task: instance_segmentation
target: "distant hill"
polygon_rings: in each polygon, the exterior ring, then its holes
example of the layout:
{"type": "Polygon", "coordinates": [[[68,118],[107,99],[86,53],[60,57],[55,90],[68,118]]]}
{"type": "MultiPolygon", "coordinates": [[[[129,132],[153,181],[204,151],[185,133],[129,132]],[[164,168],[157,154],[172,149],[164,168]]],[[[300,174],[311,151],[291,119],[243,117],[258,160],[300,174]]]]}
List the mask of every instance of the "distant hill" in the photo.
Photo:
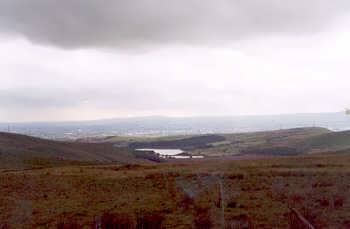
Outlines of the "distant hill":
{"type": "MultiPolygon", "coordinates": [[[[310,151],[317,146],[311,144],[311,141],[316,141],[317,137],[320,137],[332,133],[331,131],[325,128],[313,127],[307,128],[298,128],[282,130],[245,133],[223,134],[177,136],[156,138],[152,137],[126,137],[111,136],[104,138],[94,138],[85,139],[85,141],[92,142],[109,142],[119,147],[128,147],[132,149],[143,148],[155,148],[178,149],[189,151],[196,154],[200,154],[208,156],[218,156],[244,154],[273,155],[296,155],[310,152],[310,151]]],[[[79,140],[84,142],[84,139],[79,140]]]]}
{"type": "Polygon", "coordinates": [[[315,153],[335,153],[337,152],[346,153],[350,152],[350,131],[334,132],[324,128],[311,127],[313,128],[297,128],[285,130],[232,134],[198,135],[179,136],[159,138],[125,138],[111,137],[100,139],[96,143],[88,142],[66,142],[47,140],[18,134],[4,133],[0,132],[0,169],[12,169],[16,168],[20,169],[53,166],[82,164],[131,163],[157,162],[159,160],[151,154],[137,155],[133,150],[136,148],[178,148],[186,150],[191,154],[209,156],[227,156],[242,155],[246,154],[251,155],[272,155],[276,156],[291,155],[297,155],[315,153]]]}
{"type": "Polygon", "coordinates": [[[221,146],[209,150],[214,151],[226,151],[230,152],[230,150],[240,154],[289,155],[309,154],[318,153],[323,153],[350,152],[350,131],[333,132],[323,128],[297,128],[287,130],[273,131],[254,133],[240,134],[226,135],[226,138],[232,142],[228,145],[221,146]]]}
{"type": "Polygon", "coordinates": [[[248,116],[199,117],[161,117],[157,116],[133,118],[125,118],[98,120],[92,121],[70,122],[25,123],[0,123],[0,131],[7,131],[9,128],[12,132],[52,139],[75,139],[89,137],[104,137],[113,135],[126,136],[159,136],[182,135],[195,135],[225,133],[237,133],[263,131],[269,131],[283,129],[288,129],[306,127],[321,127],[336,131],[350,130],[350,117],[343,112],[335,113],[297,114],[248,116]]]}
{"type": "Polygon", "coordinates": [[[326,134],[333,133],[329,130],[324,128],[314,127],[309,128],[296,128],[283,130],[254,132],[250,133],[228,134],[223,134],[225,141],[214,143],[211,148],[201,149],[195,150],[194,153],[198,154],[198,153],[209,156],[224,156],[248,154],[261,155],[296,155],[308,153],[311,149],[309,140],[326,134]]]}
{"type": "Polygon", "coordinates": [[[114,162],[127,163],[140,162],[140,159],[136,159],[132,153],[131,154],[127,148],[116,148],[111,144],[78,143],[68,142],[62,142],[47,140],[16,134],[4,133],[0,132],[0,168],[25,168],[38,166],[74,164],[105,163],[110,163],[114,162]]]}
{"type": "Polygon", "coordinates": [[[308,139],[305,140],[305,145],[309,148],[311,152],[315,153],[316,152],[332,152],[341,151],[345,150],[350,149],[350,131],[343,131],[341,132],[334,132],[325,134],[308,139]]]}
{"type": "Polygon", "coordinates": [[[201,136],[194,136],[192,137],[190,136],[186,138],[181,139],[167,140],[151,141],[141,142],[134,142],[129,144],[129,147],[133,149],[144,148],[157,148],[176,149],[189,150],[201,148],[205,148],[210,146],[210,144],[218,142],[225,141],[225,137],[218,135],[203,135],[201,136]]]}

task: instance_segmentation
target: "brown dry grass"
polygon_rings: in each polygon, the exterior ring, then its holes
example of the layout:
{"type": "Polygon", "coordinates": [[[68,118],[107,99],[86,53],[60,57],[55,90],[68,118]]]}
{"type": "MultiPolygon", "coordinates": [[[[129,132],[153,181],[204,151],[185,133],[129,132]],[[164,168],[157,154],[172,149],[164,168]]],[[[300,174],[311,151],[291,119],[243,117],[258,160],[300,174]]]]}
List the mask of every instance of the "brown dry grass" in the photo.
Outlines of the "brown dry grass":
{"type": "Polygon", "coordinates": [[[350,210],[350,155],[336,156],[328,156],[296,157],[240,161],[209,161],[175,164],[143,165],[121,166],[117,165],[105,166],[74,166],[12,172],[1,172],[0,177],[0,228],[92,228],[99,224],[102,228],[148,229],[169,228],[292,228],[295,224],[290,216],[290,208],[298,209],[316,228],[349,228],[350,210]]]}

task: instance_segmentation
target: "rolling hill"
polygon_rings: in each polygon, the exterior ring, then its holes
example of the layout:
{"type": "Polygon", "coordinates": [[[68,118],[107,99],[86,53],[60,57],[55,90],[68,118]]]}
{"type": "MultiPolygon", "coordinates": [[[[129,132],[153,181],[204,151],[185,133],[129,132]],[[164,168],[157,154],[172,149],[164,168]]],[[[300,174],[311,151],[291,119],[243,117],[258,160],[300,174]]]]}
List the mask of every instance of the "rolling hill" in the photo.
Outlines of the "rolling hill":
{"type": "Polygon", "coordinates": [[[311,127],[316,126],[338,131],[350,129],[350,117],[343,112],[335,113],[298,114],[251,116],[238,116],[206,117],[202,116],[198,117],[167,117],[157,116],[108,119],[91,121],[69,122],[50,122],[28,123],[0,123],[0,131],[6,131],[9,129],[18,133],[44,138],[53,139],[74,139],[99,136],[120,135],[124,136],[128,135],[133,136],[152,136],[185,135],[191,135],[221,133],[245,133],[261,131],[268,131],[280,129],[287,129],[303,127],[311,127]]]}
{"type": "Polygon", "coordinates": [[[297,155],[304,154],[325,153],[350,152],[350,131],[333,132],[323,128],[298,128],[286,130],[274,131],[256,133],[225,135],[229,143],[210,149],[212,151],[222,152],[224,151],[231,152],[236,152],[240,154],[275,155],[283,156],[284,155],[297,155]]]}
{"type": "Polygon", "coordinates": [[[137,158],[125,148],[116,148],[111,144],[80,143],[68,142],[61,142],[48,140],[16,134],[6,133],[0,133],[0,169],[13,168],[30,168],[38,166],[47,166],[73,164],[122,163],[127,163],[142,162],[142,160],[137,158]]]}
{"type": "Polygon", "coordinates": [[[316,138],[333,132],[327,129],[316,127],[309,128],[298,128],[281,130],[234,134],[223,134],[226,140],[212,145],[214,147],[196,150],[195,153],[199,153],[210,156],[218,156],[241,155],[243,154],[268,155],[282,156],[287,155],[296,155],[308,153],[312,148],[309,143],[310,139],[316,138]]]}
{"type": "Polygon", "coordinates": [[[117,137],[111,137],[102,139],[88,139],[87,143],[82,139],[76,142],[64,142],[48,140],[16,134],[6,133],[0,133],[0,169],[44,167],[50,166],[84,164],[131,163],[141,163],[153,161],[158,161],[152,154],[142,156],[135,154],[134,148],[177,148],[185,150],[190,154],[201,155],[209,157],[234,156],[237,155],[259,155],[282,156],[300,155],[314,153],[323,153],[346,152],[350,151],[350,131],[338,132],[332,132],[324,128],[297,128],[284,130],[234,134],[198,135],[178,136],[158,138],[129,138],[125,139],[117,137]]]}
{"type": "Polygon", "coordinates": [[[185,150],[189,150],[201,148],[205,148],[209,146],[213,143],[218,142],[225,141],[225,137],[218,135],[203,135],[201,136],[190,136],[186,138],[169,140],[163,139],[159,141],[138,142],[134,142],[129,144],[129,147],[133,149],[142,148],[158,148],[177,149],[179,148],[185,150]]]}
{"type": "Polygon", "coordinates": [[[305,141],[305,145],[309,148],[311,152],[315,153],[320,152],[332,152],[343,151],[349,149],[350,149],[350,131],[344,131],[340,132],[333,132],[310,138],[305,141]]]}

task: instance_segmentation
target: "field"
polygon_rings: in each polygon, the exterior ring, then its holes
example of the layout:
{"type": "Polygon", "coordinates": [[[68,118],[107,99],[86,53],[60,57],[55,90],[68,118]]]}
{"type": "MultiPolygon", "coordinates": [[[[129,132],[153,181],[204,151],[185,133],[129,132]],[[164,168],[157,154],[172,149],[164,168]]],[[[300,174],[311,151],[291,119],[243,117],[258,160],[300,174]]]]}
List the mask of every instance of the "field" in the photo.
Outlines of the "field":
{"type": "Polygon", "coordinates": [[[303,228],[291,209],[295,209],[316,228],[350,228],[350,153],[332,155],[279,157],[266,159],[232,160],[227,161],[216,159],[201,161],[186,161],[174,163],[148,164],[125,164],[66,166],[13,171],[4,170],[0,171],[0,228],[135,228],[139,229],[174,228],[205,228],[303,228]]]}

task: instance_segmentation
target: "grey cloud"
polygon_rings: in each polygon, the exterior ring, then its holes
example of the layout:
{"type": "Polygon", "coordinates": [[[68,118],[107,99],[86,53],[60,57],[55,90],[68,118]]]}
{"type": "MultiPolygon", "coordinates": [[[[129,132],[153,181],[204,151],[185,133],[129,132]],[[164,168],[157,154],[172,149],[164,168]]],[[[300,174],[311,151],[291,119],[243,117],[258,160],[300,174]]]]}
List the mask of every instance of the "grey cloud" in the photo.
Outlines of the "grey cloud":
{"type": "MultiPolygon", "coordinates": [[[[63,110],[72,108],[77,109],[83,106],[104,110],[127,111],[137,112],[144,111],[160,110],[162,109],[169,110],[173,109],[178,110],[189,110],[194,108],[197,110],[205,110],[208,106],[211,107],[215,106],[218,110],[218,96],[208,95],[208,89],[197,89],[195,95],[190,91],[183,90],[182,93],[175,96],[171,91],[176,89],[169,89],[166,91],[152,90],[152,88],[145,88],[140,85],[121,87],[116,83],[112,86],[104,86],[98,85],[94,88],[87,88],[73,89],[78,87],[73,86],[70,88],[46,88],[43,86],[40,88],[32,88],[28,87],[0,90],[0,106],[5,110],[41,110],[50,109],[63,110]]],[[[215,92],[215,90],[210,90],[209,94],[215,92]]]]}
{"type": "Polygon", "coordinates": [[[67,100],[67,92],[63,92],[58,90],[48,90],[38,89],[18,88],[14,89],[2,90],[0,92],[0,106],[4,108],[30,108],[34,109],[43,108],[48,108],[52,107],[56,108],[70,106],[74,106],[78,103],[73,99],[67,100]]]}
{"type": "MultiPolygon", "coordinates": [[[[35,89],[31,88],[17,88],[5,90],[0,90],[0,106],[5,109],[43,109],[50,108],[61,109],[72,108],[84,105],[96,107],[103,109],[126,109],[143,110],[151,108],[149,107],[159,108],[169,103],[168,99],[157,92],[153,92],[146,89],[137,88],[133,90],[130,88],[122,88],[116,87],[113,89],[109,88],[104,90],[98,87],[93,89],[89,88],[84,88],[84,90],[75,90],[71,88],[52,88],[48,89],[40,88],[35,89]],[[148,100],[140,100],[146,96],[148,100]]],[[[168,105],[169,106],[174,105],[174,102],[168,105]]],[[[179,106],[181,104],[175,104],[179,106]]]]}
{"type": "Polygon", "coordinates": [[[276,33],[289,33],[294,34],[317,31],[323,28],[339,15],[347,13],[350,7],[350,0],[295,0],[291,1],[273,0],[178,0],[174,1],[156,0],[114,0],[110,1],[88,0],[71,0],[67,1],[47,0],[0,0],[0,32],[4,35],[11,35],[23,36],[35,43],[48,44],[66,48],[103,47],[121,47],[155,45],[177,42],[190,43],[200,43],[204,42],[215,43],[226,42],[238,39],[276,33]]]}

